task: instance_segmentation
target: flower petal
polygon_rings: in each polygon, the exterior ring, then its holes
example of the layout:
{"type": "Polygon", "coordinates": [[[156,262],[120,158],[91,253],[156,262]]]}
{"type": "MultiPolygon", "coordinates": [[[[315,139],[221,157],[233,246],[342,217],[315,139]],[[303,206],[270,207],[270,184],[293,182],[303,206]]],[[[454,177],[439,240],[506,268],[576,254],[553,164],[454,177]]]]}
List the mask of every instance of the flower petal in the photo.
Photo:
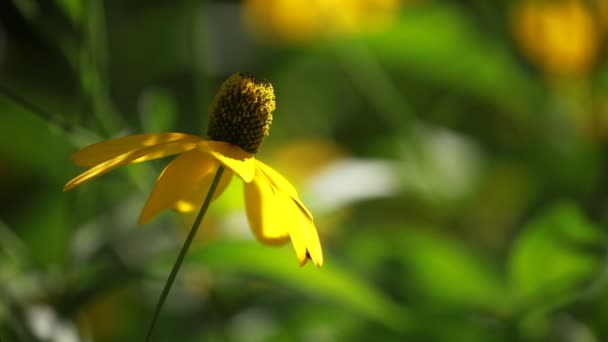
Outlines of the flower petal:
{"type": "Polygon", "coordinates": [[[289,235],[294,249],[298,258],[300,266],[304,265],[310,258],[316,266],[320,267],[323,263],[323,256],[319,238],[314,224],[312,220],[297,202],[285,194],[281,194],[285,199],[283,202],[283,216],[284,220],[287,224],[289,235]]]}
{"type": "Polygon", "coordinates": [[[300,207],[308,217],[312,220],[312,214],[308,210],[303,204],[299,197],[296,189],[290,182],[274,169],[262,162],[256,159],[255,162],[258,168],[266,177],[272,184],[275,188],[291,197],[300,207]]]}
{"type": "Polygon", "coordinates": [[[197,150],[192,150],[182,154],[171,162],[167,166],[160,175],[140,215],[139,221],[140,225],[149,222],[152,218],[165,209],[172,208],[179,199],[189,192],[208,175],[212,175],[219,164],[216,160],[204,154],[197,150]]]}
{"type": "Polygon", "coordinates": [[[244,182],[248,183],[253,180],[255,173],[255,160],[252,155],[235,145],[225,142],[208,140],[204,140],[198,144],[198,148],[202,151],[208,153],[237,174],[244,182]]]}
{"type": "Polygon", "coordinates": [[[245,201],[247,218],[251,229],[257,239],[264,244],[277,245],[283,244],[289,239],[289,235],[286,223],[283,219],[283,210],[285,198],[277,195],[273,187],[262,174],[257,173],[252,182],[244,184],[245,201]]]}
{"type": "Polygon", "coordinates": [[[183,149],[185,148],[184,144],[188,144],[181,141],[176,141],[148,147],[128,152],[96,165],[87,170],[66,183],[63,190],[66,191],[71,189],[95,177],[102,175],[119,166],[131,163],[142,158],[145,158],[150,155],[155,155],[159,153],[164,153],[164,151],[174,151],[177,149],[183,149]]]}
{"type": "Polygon", "coordinates": [[[318,235],[310,214],[301,203],[274,185],[273,181],[267,177],[262,168],[256,163],[257,172],[252,182],[245,184],[245,194],[247,215],[253,233],[261,242],[269,244],[279,244],[286,241],[288,235],[290,239],[300,264],[304,265],[309,257],[316,266],[321,266],[323,262],[322,250],[318,235]]]}
{"type": "MultiPolygon", "coordinates": [[[[191,212],[200,209],[210,187],[216,173],[212,172],[204,177],[194,188],[195,189],[181,197],[175,204],[175,209],[180,212],[191,212]]],[[[233,172],[229,169],[225,169],[213,196],[213,201],[222,194],[229,184],[232,178],[233,172]]],[[[215,159],[212,160],[217,163],[215,159]]]]}
{"type": "Polygon", "coordinates": [[[285,227],[288,228],[288,233],[293,247],[299,262],[300,266],[302,266],[308,261],[308,256],[306,240],[306,236],[304,232],[303,225],[305,222],[303,217],[293,201],[290,197],[283,194],[279,195],[285,199],[281,201],[282,207],[281,212],[284,218],[286,224],[285,227]]]}
{"type": "Polygon", "coordinates": [[[292,197],[298,198],[297,191],[293,185],[278,172],[266,164],[256,159],[256,166],[259,168],[275,187],[279,189],[284,193],[292,197]]]}
{"type": "MultiPolygon", "coordinates": [[[[303,222],[301,228],[304,234],[305,241],[307,250],[308,256],[317,267],[321,267],[323,263],[323,254],[321,245],[317,230],[311,217],[308,217],[309,212],[303,207],[298,204],[299,210],[301,210],[301,214],[300,216],[303,222]]],[[[292,234],[292,230],[290,230],[290,235],[292,234]]],[[[301,265],[303,265],[302,261],[300,260],[301,265]]],[[[294,240],[292,236],[292,244],[294,240]]]]}
{"type": "Polygon", "coordinates": [[[71,159],[74,164],[81,166],[94,166],[127,153],[148,147],[179,141],[184,144],[174,144],[132,162],[139,162],[152,159],[159,158],[178,153],[194,148],[202,138],[197,136],[179,133],[153,133],[128,136],[100,142],[83,148],[74,154],[71,159]]]}

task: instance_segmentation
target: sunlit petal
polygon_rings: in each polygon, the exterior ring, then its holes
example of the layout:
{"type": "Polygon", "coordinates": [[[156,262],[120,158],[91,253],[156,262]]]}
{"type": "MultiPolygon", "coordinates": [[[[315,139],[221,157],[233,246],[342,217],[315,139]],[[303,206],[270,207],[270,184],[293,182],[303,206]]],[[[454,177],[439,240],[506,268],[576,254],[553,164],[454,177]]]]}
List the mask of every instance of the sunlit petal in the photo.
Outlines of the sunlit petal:
{"type": "Polygon", "coordinates": [[[162,153],[164,151],[173,151],[180,148],[185,148],[184,144],[189,144],[182,141],[176,141],[143,148],[125,153],[114,158],[101,163],[91,168],[72,179],[64,187],[64,191],[71,189],[95,177],[102,175],[119,166],[131,163],[138,159],[143,158],[149,155],[154,155],[158,153],[162,153]]]}
{"type": "Polygon", "coordinates": [[[294,186],[278,172],[262,162],[256,159],[255,162],[258,170],[262,172],[275,188],[276,188],[281,192],[291,197],[300,207],[307,216],[312,220],[312,214],[308,210],[302,203],[294,186]]]}
{"type": "MultiPolygon", "coordinates": [[[[323,254],[321,245],[317,230],[311,217],[308,217],[309,212],[304,208],[297,204],[301,212],[300,217],[302,221],[301,229],[303,230],[306,243],[306,247],[308,252],[308,256],[316,266],[320,267],[323,263],[323,254]]],[[[290,232],[291,235],[291,229],[290,232]]]]}
{"type": "Polygon", "coordinates": [[[284,198],[278,197],[272,185],[268,182],[263,174],[258,173],[250,183],[245,183],[244,187],[246,210],[249,225],[256,238],[261,242],[266,244],[275,245],[283,244],[289,239],[289,235],[286,223],[283,218],[283,206],[284,198]]]}
{"type": "Polygon", "coordinates": [[[75,153],[72,157],[72,161],[77,165],[82,166],[94,166],[109,160],[120,156],[126,153],[157,145],[180,141],[183,144],[174,144],[167,146],[163,149],[159,150],[133,161],[138,162],[167,156],[179,153],[196,147],[196,143],[203,139],[197,136],[179,133],[153,133],[128,136],[101,142],[88,146],[75,153]]]}
{"type": "MultiPolygon", "coordinates": [[[[247,215],[251,229],[258,240],[270,244],[279,244],[285,242],[288,236],[290,238],[300,265],[304,265],[309,258],[318,266],[323,265],[323,258],[321,246],[318,235],[310,214],[302,204],[294,199],[290,194],[279,189],[272,180],[267,177],[262,167],[256,162],[257,171],[252,183],[245,183],[245,195],[247,215]]],[[[286,181],[281,176],[281,182],[286,181]]]]}
{"type": "Polygon", "coordinates": [[[288,230],[288,233],[293,247],[300,265],[301,266],[307,262],[308,258],[306,236],[304,226],[306,217],[299,211],[296,205],[290,197],[277,191],[274,195],[282,200],[277,201],[279,205],[278,209],[284,218],[285,226],[288,230]]]}
{"type": "Polygon", "coordinates": [[[244,182],[248,183],[253,180],[255,172],[255,165],[253,156],[239,147],[229,143],[218,141],[205,140],[200,143],[198,148],[202,151],[208,153],[237,174],[244,182]]]}
{"type": "Polygon", "coordinates": [[[171,162],[167,166],[160,175],[157,182],[142,211],[139,220],[140,225],[146,223],[163,210],[168,208],[172,208],[179,199],[187,194],[203,180],[207,176],[212,174],[219,164],[216,160],[196,150],[192,150],[182,154],[171,162]]]}
{"type": "MultiPolygon", "coordinates": [[[[188,193],[181,197],[175,204],[174,208],[180,212],[189,212],[199,210],[209,190],[215,174],[213,170],[208,174],[188,193]]],[[[221,195],[229,184],[232,178],[233,172],[229,169],[225,169],[223,174],[213,195],[213,199],[215,199],[221,195]]],[[[214,162],[219,164],[215,159],[214,162]]]]}
{"type": "Polygon", "coordinates": [[[312,218],[308,217],[307,212],[295,201],[289,196],[275,189],[275,196],[282,199],[280,202],[282,208],[281,210],[294,249],[298,258],[300,266],[304,265],[310,258],[316,266],[322,266],[323,262],[323,258],[322,251],[318,235],[314,224],[312,218]]]}

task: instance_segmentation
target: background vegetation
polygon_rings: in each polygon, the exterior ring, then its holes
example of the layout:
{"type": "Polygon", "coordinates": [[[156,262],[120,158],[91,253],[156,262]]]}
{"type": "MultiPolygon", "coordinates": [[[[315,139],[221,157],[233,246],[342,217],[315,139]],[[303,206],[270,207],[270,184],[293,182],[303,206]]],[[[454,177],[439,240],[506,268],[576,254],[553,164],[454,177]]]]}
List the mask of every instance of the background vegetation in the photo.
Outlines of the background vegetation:
{"type": "Polygon", "coordinates": [[[118,136],[146,132],[177,131],[201,135],[206,131],[207,109],[220,83],[233,72],[246,71],[273,82],[279,100],[272,133],[263,146],[260,156],[294,182],[314,214],[325,249],[326,266],[299,268],[291,247],[269,248],[254,242],[243,215],[242,185],[235,181],[221,199],[214,203],[168,301],[155,334],[158,341],[608,341],[608,195],[608,60],[608,2],[601,0],[442,1],[356,0],[141,1],[135,0],[17,0],[0,2],[0,339],[4,341],[141,341],[160,290],[193,217],[166,212],[145,227],[136,227],[136,218],[165,160],[122,168],[66,194],[61,186],[81,170],[69,163],[69,156],[83,145],[118,136]]]}

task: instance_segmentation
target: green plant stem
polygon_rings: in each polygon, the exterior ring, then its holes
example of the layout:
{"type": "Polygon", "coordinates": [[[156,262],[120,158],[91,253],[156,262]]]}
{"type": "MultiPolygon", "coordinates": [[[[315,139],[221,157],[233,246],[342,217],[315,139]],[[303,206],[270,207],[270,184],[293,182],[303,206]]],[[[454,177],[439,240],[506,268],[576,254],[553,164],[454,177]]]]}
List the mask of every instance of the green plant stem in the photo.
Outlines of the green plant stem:
{"type": "Polygon", "coordinates": [[[157,303],[154,314],[147,333],[145,341],[147,342],[151,340],[152,333],[161,310],[183,261],[205,214],[208,208],[224,171],[224,166],[220,165],[217,170],[214,178],[201,208],[199,212],[174,264],[157,303]]]}

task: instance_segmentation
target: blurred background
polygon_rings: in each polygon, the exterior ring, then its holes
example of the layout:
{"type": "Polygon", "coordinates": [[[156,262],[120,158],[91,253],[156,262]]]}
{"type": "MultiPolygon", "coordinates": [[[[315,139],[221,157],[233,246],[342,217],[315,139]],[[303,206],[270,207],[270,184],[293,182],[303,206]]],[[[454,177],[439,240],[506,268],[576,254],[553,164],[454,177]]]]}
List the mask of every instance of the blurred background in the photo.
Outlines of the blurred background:
{"type": "Polygon", "coordinates": [[[155,341],[608,341],[608,59],[608,0],[589,0],[249,0],[243,1],[5,0],[0,2],[0,341],[141,341],[164,281],[194,217],[167,211],[145,227],[136,226],[138,214],[167,159],[124,167],[72,191],[61,192],[63,184],[83,170],[69,163],[70,154],[88,144],[129,134],[170,131],[205,135],[208,108],[221,82],[233,72],[248,72],[273,83],[278,98],[274,125],[258,156],[292,181],[315,216],[325,253],[325,266],[299,268],[291,246],[265,247],[254,241],[245,221],[241,181],[233,181],[226,193],[212,205],[155,329],[155,341]]]}

